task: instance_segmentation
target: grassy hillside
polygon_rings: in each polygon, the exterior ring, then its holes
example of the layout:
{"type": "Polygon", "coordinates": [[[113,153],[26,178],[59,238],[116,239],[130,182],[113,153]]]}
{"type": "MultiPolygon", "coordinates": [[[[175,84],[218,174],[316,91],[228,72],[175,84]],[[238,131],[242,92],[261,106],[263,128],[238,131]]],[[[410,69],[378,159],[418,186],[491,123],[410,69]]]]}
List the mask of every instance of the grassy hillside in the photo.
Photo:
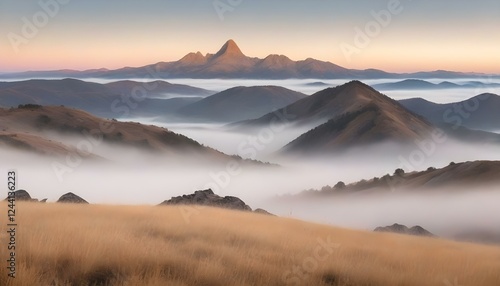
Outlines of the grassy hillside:
{"type": "MultiPolygon", "coordinates": [[[[6,267],[0,267],[0,285],[372,285],[376,286],[399,285],[500,285],[500,248],[452,242],[438,239],[348,230],[283,218],[221,209],[188,207],[70,205],[58,204],[17,203],[17,278],[8,280],[6,267]]],[[[1,223],[1,258],[6,264],[6,224],[1,223]]],[[[6,214],[6,203],[1,203],[0,212],[6,214]]]]}
{"type": "Polygon", "coordinates": [[[75,136],[82,139],[88,140],[86,134],[99,138],[106,143],[138,148],[149,151],[160,151],[165,153],[192,152],[198,152],[202,154],[212,154],[216,157],[229,158],[213,149],[207,148],[189,138],[160,127],[132,122],[123,122],[96,117],[84,111],[60,106],[49,106],[25,105],[18,108],[4,109],[0,107],[0,134],[18,134],[18,140],[23,139],[25,145],[33,146],[32,149],[38,150],[42,153],[57,154],[55,151],[62,149],[56,141],[62,136],[66,137],[75,136]],[[53,146],[46,148],[40,143],[42,139],[46,141],[52,140],[53,146]],[[61,136],[50,137],[51,133],[61,136]],[[22,135],[27,133],[35,136],[22,135]]]}

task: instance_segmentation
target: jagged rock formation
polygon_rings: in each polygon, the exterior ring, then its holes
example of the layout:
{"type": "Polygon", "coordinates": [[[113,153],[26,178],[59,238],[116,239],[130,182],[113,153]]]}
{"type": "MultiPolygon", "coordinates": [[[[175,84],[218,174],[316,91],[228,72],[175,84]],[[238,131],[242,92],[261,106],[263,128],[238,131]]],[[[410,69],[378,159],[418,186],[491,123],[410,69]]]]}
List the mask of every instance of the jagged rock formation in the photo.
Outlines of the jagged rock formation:
{"type": "Polygon", "coordinates": [[[231,196],[227,196],[223,197],[217,195],[210,189],[204,190],[196,191],[192,194],[175,197],[173,197],[169,200],[166,200],[159,205],[201,205],[217,207],[226,208],[245,211],[251,211],[253,210],[240,199],[236,197],[231,196]]]}

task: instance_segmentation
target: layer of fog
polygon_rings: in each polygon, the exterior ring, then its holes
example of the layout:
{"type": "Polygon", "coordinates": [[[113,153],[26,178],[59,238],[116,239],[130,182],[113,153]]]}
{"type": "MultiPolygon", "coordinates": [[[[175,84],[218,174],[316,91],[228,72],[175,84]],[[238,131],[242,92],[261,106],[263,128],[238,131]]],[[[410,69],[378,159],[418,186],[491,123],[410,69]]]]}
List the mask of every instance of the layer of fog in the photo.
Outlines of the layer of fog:
{"type": "MultiPolygon", "coordinates": [[[[65,173],[61,191],[73,187],[86,194],[94,196],[97,202],[133,203],[122,196],[136,197],[145,190],[133,182],[140,182],[145,187],[165,186],[169,191],[166,195],[178,195],[188,193],[205,187],[212,182],[216,183],[215,189],[223,195],[235,195],[250,201],[262,201],[278,195],[295,193],[312,188],[318,189],[326,185],[332,186],[339,181],[348,183],[394,173],[395,168],[403,168],[407,172],[447,166],[451,161],[457,162],[480,160],[500,160],[500,146],[483,144],[479,145],[462,144],[447,138],[444,142],[422,141],[408,149],[399,149],[392,144],[355,148],[340,154],[316,157],[311,156],[289,157],[265,156],[266,150],[255,150],[257,159],[278,163],[282,167],[249,166],[239,163],[238,174],[234,175],[226,166],[225,159],[219,162],[213,161],[202,162],[200,158],[190,154],[160,155],[123,146],[101,143],[92,147],[91,151],[106,160],[98,164],[85,161],[75,167],[71,166],[71,171],[65,173]],[[90,179],[96,182],[103,182],[106,190],[123,192],[120,197],[108,196],[108,192],[95,192],[96,186],[87,188],[90,179]]],[[[30,169],[34,178],[40,177],[41,182],[30,178],[30,183],[37,189],[46,184],[55,191],[58,180],[53,168],[54,160],[36,160],[32,155],[14,156],[9,151],[2,154],[2,164],[6,169],[18,164],[23,173],[30,169]],[[48,171],[43,176],[41,170],[48,171]]],[[[211,133],[205,129],[202,138],[218,137],[219,149],[229,154],[245,155],[230,151],[242,140],[246,140],[246,135],[234,133],[221,138],[221,132],[211,133]]],[[[46,137],[71,146],[78,145],[82,138],[62,136],[46,133],[46,137]]],[[[154,203],[158,200],[143,198],[138,203],[154,203]]],[[[67,158],[59,158],[57,162],[67,165],[67,158]]],[[[153,196],[153,189],[147,196],[153,196]]],[[[164,191],[157,194],[163,197],[164,191]]],[[[277,141],[274,148],[280,145],[277,141]]]]}
{"type": "MultiPolygon", "coordinates": [[[[328,164],[321,162],[279,167],[254,167],[238,165],[238,172],[235,176],[225,165],[205,165],[194,162],[173,161],[166,157],[156,161],[150,157],[147,161],[135,156],[124,159],[128,154],[118,150],[114,157],[123,157],[120,164],[85,161],[63,175],[63,179],[59,180],[53,167],[55,162],[65,164],[65,159],[55,159],[39,158],[12,153],[6,154],[0,153],[1,161],[0,165],[3,170],[16,169],[18,173],[18,188],[27,189],[34,198],[48,198],[49,202],[54,202],[65,192],[73,192],[92,203],[109,204],[138,204],[155,205],[174,196],[188,194],[200,189],[211,188],[220,196],[236,196],[242,199],[253,208],[262,208],[280,216],[345,227],[370,230],[376,227],[400,223],[410,226],[419,225],[438,235],[450,238],[473,233],[497,234],[500,223],[500,210],[497,203],[500,199],[500,193],[497,188],[486,190],[479,188],[469,189],[462,193],[455,189],[436,194],[432,192],[405,194],[361,194],[347,198],[334,197],[317,200],[290,201],[277,199],[277,196],[292,193],[311,188],[318,189],[325,185],[332,185],[341,180],[350,182],[394,172],[395,165],[373,158],[371,160],[352,157],[352,161],[340,160],[332,161],[328,164]]],[[[439,167],[444,165],[424,164],[439,167]]],[[[456,156],[452,160],[459,161],[456,156]]],[[[448,161],[452,158],[445,159],[441,161],[448,161]]]]}
{"type": "Polygon", "coordinates": [[[500,211],[498,204],[500,193],[497,188],[486,188],[462,189],[453,189],[441,191],[436,191],[380,194],[368,196],[358,195],[345,198],[339,197],[323,197],[319,199],[302,202],[272,203],[262,203],[261,205],[279,215],[350,228],[372,230],[380,226],[387,226],[396,223],[403,224],[409,227],[419,225],[436,235],[443,237],[461,239],[467,239],[500,243],[500,211]]]}
{"type": "Polygon", "coordinates": [[[500,87],[486,87],[484,88],[464,88],[442,89],[413,90],[400,90],[380,91],[384,94],[396,100],[399,100],[413,98],[422,98],[432,102],[439,103],[444,103],[459,102],[481,94],[486,93],[500,94],[500,87]]]}
{"type": "MultiPolygon", "coordinates": [[[[396,168],[402,167],[407,171],[424,170],[431,166],[440,168],[448,165],[450,161],[459,162],[473,160],[500,160],[500,147],[487,145],[469,145],[457,143],[449,139],[444,143],[436,144],[428,155],[416,145],[414,151],[425,155],[418,161],[408,153],[398,153],[393,145],[384,145],[368,148],[354,149],[341,155],[313,159],[309,157],[282,159],[277,161],[281,166],[250,165],[232,160],[221,162],[203,162],[187,154],[180,157],[157,155],[115,145],[101,144],[91,151],[108,160],[97,162],[85,160],[75,165],[69,164],[65,156],[53,159],[4,150],[0,152],[0,168],[4,170],[14,169],[18,170],[18,188],[27,189],[34,198],[48,198],[49,202],[54,202],[65,192],[72,192],[93,203],[116,204],[139,204],[156,205],[171,197],[192,193],[196,190],[211,188],[220,196],[238,196],[253,208],[262,208],[281,216],[289,216],[305,220],[354,228],[368,229],[397,222],[411,226],[420,225],[432,232],[449,237],[456,234],[477,231],[493,231],[499,225],[500,211],[496,205],[500,196],[498,189],[483,193],[479,188],[461,194],[455,190],[436,195],[430,192],[413,195],[389,195],[379,194],[340,199],[336,198],[313,201],[292,202],[276,200],[279,195],[294,194],[312,188],[316,189],[342,181],[349,183],[393,173],[396,168]],[[70,166],[62,173],[55,168],[56,165],[70,166]]],[[[235,134],[220,137],[222,132],[211,133],[204,129],[203,138],[218,137],[221,149],[230,150],[241,135],[235,134]]],[[[78,138],[62,138],[52,134],[52,138],[74,146],[78,138]]]]}
{"type": "MultiPolygon", "coordinates": [[[[165,81],[176,84],[183,84],[215,91],[219,92],[237,86],[258,86],[271,85],[280,86],[310,95],[325,88],[340,85],[350,81],[349,79],[285,79],[281,80],[269,79],[196,79],[177,78],[173,79],[162,79],[165,81]],[[314,83],[320,83],[318,86],[314,83]]],[[[399,90],[381,91],[385,94],[397,100],[410,98],[419,97],[438,103],[446,103],[464,100],[483,93],[491,93],[500,94],[500,87],[485,87],[483,88],[467,88],[445,89],[407,90],[399,90]]],[[[436,83],[446,81],[458,84],[464,84],[471,81],[479,81],[487,84],[492,83],[500,83],[500,79],[493,79],[486,77],[480,77],[476,78],[465,78],[443,79],[437,78],[425,79],[425,81],[436,83]]],[[[97,78],[81,78],[85,81],[100,83],[107,83],[122,80],[131,80],[139,82],[149,82],[154,79],[148,78],[127,78],[119,79],[97,78]]],[[[367,79],[361,81],[369,85],[397,82],[404,79],[367,79]]],[[[1,81],[12,81],[29,80],[30,78],[12,78],[8,79],[1,79],[1,81]]],[[[39,78],[42,79],[63,79],[61,78],[39,78]]],[[[170,95],[164,98],[172,98],[170,95]]]]}
{"type": "Polygon", "coordinates": [[[148,98],[153,99],[164,99],[183,98],[202,98],[206,96],[203,96],[195,94],[191,95],[187,94],[166,93],[155,93],[153,92],[154,95],[149,95],[148,98]]]}
{"type": "Polygon", "coordinates": [[[145,124],[151,124],[164,127],[176,133],[187,136],[207,146],[214,148],[227,154],[235,154],[243,157],[248,158],[250,153],[256,153],[252,159],[265,160],[272,158],[274,153],[278,151],[284,146],[302,134],[315,127],[313,126],[288,127],[277,133],[274,132],[266,126],[256,129],[249,133],[238,128],[231,128],[224,124],[212,124],[204,123],[200,124],[192,123],[171,123],[159,122],[152,118],[139,118],[138,120],[145,124]]]}

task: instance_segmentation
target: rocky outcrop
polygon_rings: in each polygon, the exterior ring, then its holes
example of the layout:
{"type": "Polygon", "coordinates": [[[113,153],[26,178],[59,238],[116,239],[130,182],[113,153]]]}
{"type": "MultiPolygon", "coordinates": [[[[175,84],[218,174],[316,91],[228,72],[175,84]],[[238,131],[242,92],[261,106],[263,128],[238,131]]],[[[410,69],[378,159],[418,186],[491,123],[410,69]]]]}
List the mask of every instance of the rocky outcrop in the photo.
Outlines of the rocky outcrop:
{"type": "Polygon", "coordinates": [[[230,196],[221,197],[213,193],[212,189],[203,190],[197,191],[193,194],[174,197],[161,203],[160,205],[201,205],[217,207],[239,210],[246,211],[251,211],[253,210],[240,199],[236,197],[230,196]]]}
{"type": "MultiPolygon", "coordinates": [[[[37,202],[40,200],[31,197],[31,196],[26,190],[22,190],[22,189],[14,192],[14,194],[16,201],[24,201],[37,202]]],[[[8,197],[4,200],[7,200],[11,197],[8,197]]]]}
{"type": "Polygon", "coordinates": [[[424,236],[435,237],[435,235],[420,226],[414,226],[410,228],[407,227],[407,226],[395,223],[394,225],[383,227],[378,227],[373,231],[380,232],[388,232],[404,234],[419,236],[424,236]]]}
{"type": "Polygon", "coordinates": [[[274,214],[270,213],[263,209],[259,208],[256,209],[252,212],[266,215],[276,216],[274,214]]]}
{"type": "Polygon", "coordinates": [[[29,193],[25,190],[18,190],[14,192],[15,196],[15,199],[18,201],[32,201],[32,199],[29,193]]]}
{"type": "Polygon", "coordinates": [[[78,196],[73,193],[70,192],[63,195],[59,198],[57,202],[60,203],[68,203],[85,204],[89,204],[87,201],[82,198],[78,196]]]}

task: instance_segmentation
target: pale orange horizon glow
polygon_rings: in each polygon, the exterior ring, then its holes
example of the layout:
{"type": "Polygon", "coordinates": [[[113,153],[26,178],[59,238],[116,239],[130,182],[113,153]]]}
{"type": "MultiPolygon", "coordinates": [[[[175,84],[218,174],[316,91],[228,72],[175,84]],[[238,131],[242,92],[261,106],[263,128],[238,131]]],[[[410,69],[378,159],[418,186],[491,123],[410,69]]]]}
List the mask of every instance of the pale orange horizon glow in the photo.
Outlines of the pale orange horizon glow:
{"type": "MultiPolygon", "coordinates": [[[[339,48],[334,45],[326,45],[334,49],[323,49],[315,47],[308,49],[307,45],[294,47],[288,46],[285,51],[281,46],[275,46],[272,42],[268,45],[257,45],[249,41],[236,41],[247,56],[263,58],[270,54],[283,54],[294,60],[302,60],[312,56],[319,60],[328,61],[347,68],[356,69],[365,69],[372,68],[379,69],[389,72],[411,72],[441,70],[447,70],[463,72],[494,73],[500,73],[500,55],[494,46],[484,46],[464,45],[460,47],[435,49],[430,45],[424,45],[414,46],[403,43],[395,49],[375,42],[368,48],[361,50],[359,54],[353,54],[350,62],[346,59],[339,48]],[[308,55],[309,51],[316,56],[308,55]]],[[[95,48],[90,48],[84,45],[70,45],[63,42],[55,43],[65,47],[64,49],[55,49],[53,44],[39,42],[21,48],[18,54],[7,46],[1,64],[0,71],[50,70],[65,69],[83,70],[101,68],[116,69],[128,66],[137,67],[164,61],[176,61],[189,52],[216,53],[225,40],[218,43],[211,44],[193,43],[186,45],[171,45],[167,43],[157,42],[150,46],[135,41],[130,44],[96,43],[95,48]]]]}

